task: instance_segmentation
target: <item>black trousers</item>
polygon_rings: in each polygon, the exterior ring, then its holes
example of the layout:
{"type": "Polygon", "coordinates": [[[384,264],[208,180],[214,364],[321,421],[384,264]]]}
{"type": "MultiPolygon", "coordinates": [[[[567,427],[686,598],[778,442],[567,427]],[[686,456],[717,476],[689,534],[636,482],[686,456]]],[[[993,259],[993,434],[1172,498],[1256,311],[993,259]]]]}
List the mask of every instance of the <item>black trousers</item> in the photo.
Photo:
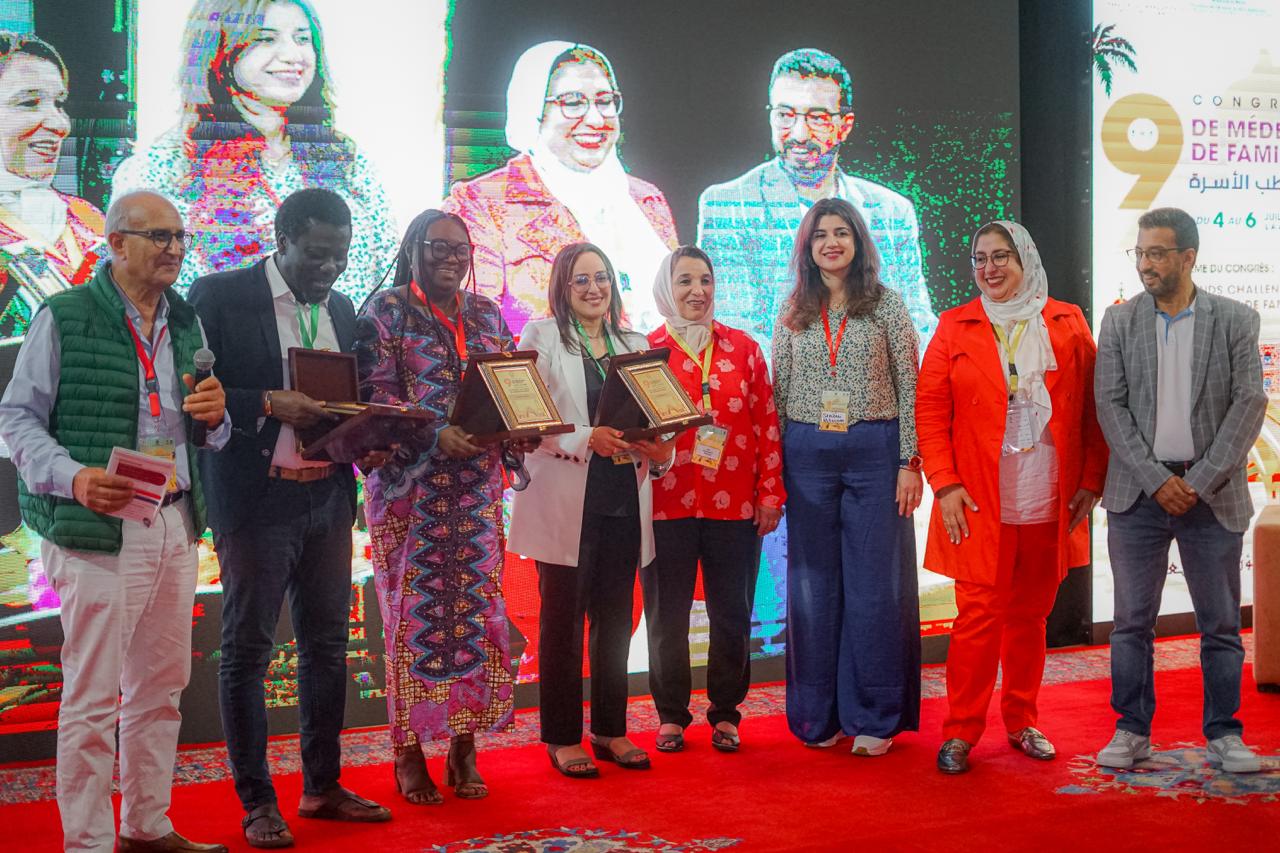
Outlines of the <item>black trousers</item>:
{"type": "Polygon", "coordinates": [[[303,793],[320,795],[338,786],[341,760],[340,741],[346,701],[348,625],[351,594],[352,513],[349,496],[337,477],[306,484],[283,480],[269,479],[259,514],[230,533],[215,531],[214,539],[220,564],[223,596],[219,701],[236,790],[246,811],[277,801],[267,762],[268,719],[265,704],[264,680],[274,649],[276,626],[287,595],[297,644],[303,793]]]}
{"type": "Polygon", "coordinates": [[[541,600],[539,637],[541,741],[562,746],[581,742],[583,726],[582,677],[583,619],[589,619],[591,733],[606,738],[626,735],[626,708],[628,693],[627,662],[632,626],[633,591],[640,551],[640,521],[638,516],[601,516],[589,512],[584,515],[577,567],[537,562],[541,600]]]}
{"type": "Polygon", "coordinates": [[[712,725],[723,721],[738,725],[742,717],[737,707],[746,696],[750,682],[749,645],[752,609],[760,556],[760,541],[753,520],[733,521],[690,518],[654,522],[656,559],[641,570],[649,649],[649,684],[661,722],[687,726],[694,720],[688,709],[691,691],[689,620],[699,565],[701,561],[710,633],[707,673],[709,708],[706,716],[712,725]]]}

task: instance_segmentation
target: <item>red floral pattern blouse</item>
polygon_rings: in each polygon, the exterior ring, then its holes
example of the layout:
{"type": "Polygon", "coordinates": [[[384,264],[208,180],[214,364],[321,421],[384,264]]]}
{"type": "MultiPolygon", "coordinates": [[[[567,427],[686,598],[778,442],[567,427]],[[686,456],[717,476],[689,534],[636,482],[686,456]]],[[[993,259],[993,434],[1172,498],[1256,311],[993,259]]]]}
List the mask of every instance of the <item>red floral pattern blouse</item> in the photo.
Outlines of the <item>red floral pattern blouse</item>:
{"type": "MultiPolygon", "coordinates": [[[[781,509],[786,497],[782,479],[782,458],[780,430],[767,364],[760,346],[747,333],[715,322],[713,326],[713,356],[710,380],[711,412],[715,424],[729,431],[719,469],[713,470],[691,462],[696,430],[686,430],[677,437],[674,465],[654,486],[654,521],[694,517],[718,520],[752,520],[757,504],[781,509]]],[[[702,404],[702,368],[671,337],[664,324],[648,336],[651,347],[670,347],[669,366],[695,404],[702,404]]]]}

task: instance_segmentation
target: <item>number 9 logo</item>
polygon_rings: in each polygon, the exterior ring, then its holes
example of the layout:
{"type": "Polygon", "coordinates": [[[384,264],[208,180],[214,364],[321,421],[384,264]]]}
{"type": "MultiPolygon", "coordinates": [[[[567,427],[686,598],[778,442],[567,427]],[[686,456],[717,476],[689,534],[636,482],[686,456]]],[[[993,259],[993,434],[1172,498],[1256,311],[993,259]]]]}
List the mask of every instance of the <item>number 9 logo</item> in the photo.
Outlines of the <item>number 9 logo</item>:
{"type": "Polygon", "coordinates": [[[1101,126],[1101,143],[1108,160],[1120,171],[1137,176],[1137,180],[1120,205],[1121,209],[1149,210],[1158,193],[1178,163],[1183,150],[1184,136],[1180,119],[1172,104],[1151,94],[1132,94],[1118,100],[1108,109],[1101,126]],[[1139,119],[1151,120],[1157,129],[1156,143],[1146,151],[1135,147],[1128,136],[1131,125],[1139,119]]]}

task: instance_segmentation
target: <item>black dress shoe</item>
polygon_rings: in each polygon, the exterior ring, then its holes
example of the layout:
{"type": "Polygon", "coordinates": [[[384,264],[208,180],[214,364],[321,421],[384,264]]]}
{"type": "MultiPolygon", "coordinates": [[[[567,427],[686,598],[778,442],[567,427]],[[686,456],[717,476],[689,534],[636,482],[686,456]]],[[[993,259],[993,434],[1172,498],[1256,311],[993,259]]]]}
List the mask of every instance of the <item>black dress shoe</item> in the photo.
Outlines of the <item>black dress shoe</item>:
{"type": "Polygon", "coordinates": [[[1053,760],[1056,756],[1056,751],[1053,745],[1042,732],[1035,728],[1028,726],[1017,732],[1008,734],[1008,740],[1012,747],[1035,759],[1044,761],[1053,760]]]}
{"type": "Polygon", "coordinates": [[[163,837],[151,840],[134,839],[123,836],[118,837],[117,853],[227,853],[228,849],[225,845],[200,843],[188,840],[176,832],[172,832],[163,837]]]}
{"type": "Polygon", "coordinates": [[[964,773],[969,769],[968,756],[972,745],[960,739],[952,738],[943,743],[938,752],[936,764],[939,771],[952,775],[964,773]]]}

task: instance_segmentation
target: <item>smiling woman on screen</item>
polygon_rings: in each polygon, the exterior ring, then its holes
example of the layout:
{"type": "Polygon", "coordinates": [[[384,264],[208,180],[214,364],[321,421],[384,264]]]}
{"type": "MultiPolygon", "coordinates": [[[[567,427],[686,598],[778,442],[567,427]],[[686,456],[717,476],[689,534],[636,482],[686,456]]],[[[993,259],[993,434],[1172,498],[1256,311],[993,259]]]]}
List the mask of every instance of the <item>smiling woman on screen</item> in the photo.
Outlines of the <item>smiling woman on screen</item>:
{"type": "Polygon", "coordinates": [[[243,266],[275,250],[272,224],[281,200],[301,188],[322,187],[339,193],[351,209],[353,233],[347,272],[335,286],[358,303],[378,284],[394,256],[398,241],[381,180],[352,140],[335,129],[333,92],[321,25],[308,0],[199,0],[190,13],[184,35],[179,83],[183,105],[179,125],[120,164],[113,182],[113,198],[137,188],[158,188],[174,202],[195,238],[178,283],[181,287],[208,273],[243,266]]]}
{"type": "Polygon", "coordinates": [[[635,330],[650,330],[661,323],[649,288],[660,263],[677,244],[675,223],[665,197],[657,187],[627,174],[618,156],[623,100],[612,65],[602,53],[591,46],[551,40],[529,48],[516,62],[507,92],[506,142],[518,153],[502,167],[478,178],[455,185],[442,207],[467,221],[477,246],[476,271],[482,290],[498,302],[512,331],[519,334],[526,321],[549,316],[548,289],[553,258],[563,246],[589,239],[616,262],[624,316],[635,330]]]}

